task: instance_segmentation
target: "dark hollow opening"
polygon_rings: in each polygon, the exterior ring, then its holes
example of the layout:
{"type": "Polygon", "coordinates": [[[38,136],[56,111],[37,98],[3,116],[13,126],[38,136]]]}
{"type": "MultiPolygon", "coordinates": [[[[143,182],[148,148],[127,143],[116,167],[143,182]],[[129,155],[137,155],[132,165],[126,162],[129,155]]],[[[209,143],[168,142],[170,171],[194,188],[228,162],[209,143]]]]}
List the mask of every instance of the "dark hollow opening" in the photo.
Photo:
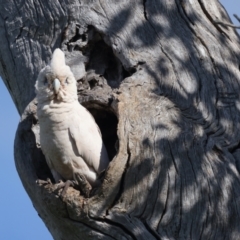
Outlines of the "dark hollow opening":
{"type": "Polygon", "coordinates": [[[113,88],[118,88],[123,79],[131,75],[124,69],[124,68],[122,64],[118,58],[114,55],[112,48],[107,45],[103,40],[98,40],[100,41],[95,42],[90,53],[89,62],[87,65],[87,71],[93,71],[97,74],[104,77],[107,81],[108,85],[113,88]]]}
{"type": "Polygon", "coordinates": [[[104,39],[104,36],[100,33],[92,26],[88,26],[88,30],[84,32],[79,25],[76,28],[75,35],[67,42],[69,52],[74,51],[80,51],[87,60],[85,63],[86,72],[94,72],[98,76],[104,77],[106,80],[108,85],[112,88],[118,88],[123,80],[131,75],[132,75],[131,69],[126,70],[118,57],[114,53],[112,47],[108,45],[104,39]]]}
{"type": "Polygon", "coordinates": [[[100,104],[88,103],[82,103],[88,110],[93,116],[101,131],[103,141],[105,146],[107,150],[110,161],[111,161],[116,154],[118,149],[118,141],[117,130],[118,120],[115,114],[108,108],[110,107],[102,106],[98,105],[100,104]]]}

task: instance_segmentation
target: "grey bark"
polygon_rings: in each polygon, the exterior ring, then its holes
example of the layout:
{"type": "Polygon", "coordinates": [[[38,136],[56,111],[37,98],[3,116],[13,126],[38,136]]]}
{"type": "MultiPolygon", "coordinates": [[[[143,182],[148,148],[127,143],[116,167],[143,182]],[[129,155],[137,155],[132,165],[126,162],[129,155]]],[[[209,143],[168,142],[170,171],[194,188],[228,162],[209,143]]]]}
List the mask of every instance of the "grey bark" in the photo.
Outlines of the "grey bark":
{"type": "Polygon", "coordinates": [[[240,239],[240,183],[239,179],[240,137],[239,61],[240,59],[239,38],[235,30],[215,24],[217,19],[229,23],[229,17],[217,0],[178,0],[146,0],[124,1],[104,0],[88,1],[63,0],[59,1],[0,0],[0,73],[22,118],[17,131],[14,148],[16,167],[22,182],[38,213],[55,239],[235,239],[240,239]],[[39,186],[34,182],[38,179],[52,178],[39,145],[34,88],[34,84],[39,70],[47,64],[55,47],[63,49],[78,81],[79,101],[91,111],[98,122],[112,160],[101,185],[90,198],[84,198],[77,190],[70,188],[65,198],[61,199],[51,183],[39,186]]]}

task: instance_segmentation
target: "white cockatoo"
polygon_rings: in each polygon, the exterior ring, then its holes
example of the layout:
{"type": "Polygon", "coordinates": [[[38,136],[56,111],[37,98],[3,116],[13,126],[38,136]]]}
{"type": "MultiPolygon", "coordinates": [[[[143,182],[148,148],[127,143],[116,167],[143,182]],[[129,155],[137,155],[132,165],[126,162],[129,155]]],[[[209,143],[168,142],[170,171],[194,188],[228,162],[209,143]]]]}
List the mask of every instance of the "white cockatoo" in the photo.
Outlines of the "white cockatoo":
{"type": "Polygon", "coordinates": [[[42,150],[46,158],[47,163],[51,171],[56,183],[62,180],[75,180],[78,174],[85,177],[88,182],[93,186],[97,186],[99,181],[98,178],[99,174],[105,170],[109,163],[109,158],[102,140],[100,131],[94,119],[87,109],[82,106],[78,101],[76,81],[69,67],[65,63],[65,58],[64,54],[60,49],[56,49],[53,54],[51,63],[40,71],[35,87],[38,101],[37,112],[40,128],[40,142],[42,150]]]}

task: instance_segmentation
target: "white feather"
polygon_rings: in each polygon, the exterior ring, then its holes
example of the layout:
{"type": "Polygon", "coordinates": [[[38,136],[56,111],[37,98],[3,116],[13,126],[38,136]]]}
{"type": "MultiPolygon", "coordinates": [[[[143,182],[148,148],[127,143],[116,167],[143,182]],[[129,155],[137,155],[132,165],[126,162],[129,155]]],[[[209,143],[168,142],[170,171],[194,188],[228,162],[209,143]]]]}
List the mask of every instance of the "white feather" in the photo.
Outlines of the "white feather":
{"type": "Polygon", "coordinates": [[[76,81],[69,67],[65,65],[64,53],[60,49],[56,49],[53,54],[51,64],[40,72],[38,78],[36,85],[38,104],[37,114],[39,119],[40,129],[40,139],[41,147],[50,168],[56,181],[60,179],[73,181],[75,174],[79,173],[83,174],[92,185],[96,183],[98,175],[108,166],[109,162],[108,156],[104,145],[101,136],[99,129],[94,119],[91,115],[77,100],[77,92],[76,81]],[[54,92],[54,79],[58,79],[61,85],[58,92],[54,92]],[[46,85],[46,77],[48,81],[46,85]]]}
{"type": "Polygon", "coordinates": [[[59,75],[60,74],[61,76],[61,71],[64,66],[66,66],[65,63],[65,56],[63,52],[58,48],[54,51],[50,65],[51,68],[54,73],[59,75]]]}

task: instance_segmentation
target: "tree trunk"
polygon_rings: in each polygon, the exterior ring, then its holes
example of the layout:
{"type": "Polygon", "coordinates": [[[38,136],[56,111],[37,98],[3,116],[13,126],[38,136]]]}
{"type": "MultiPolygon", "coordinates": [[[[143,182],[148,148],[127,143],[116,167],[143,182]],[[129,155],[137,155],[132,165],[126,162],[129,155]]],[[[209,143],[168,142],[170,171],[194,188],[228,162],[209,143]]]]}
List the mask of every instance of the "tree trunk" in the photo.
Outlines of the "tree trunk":
{"type": "Polygon", "coordinates": [[[36,209],[51,233],[54,239],[144,239],[240,239],[239,223],[240,219],[240,183],[239,179],[240,137],[239,127],[240,123],[239,75],[240,61],[239,38],[234,29],[217,24],[214,20],[229,21],[229,17],[217,0],[178,0],[149,0],[121,1],[101,0],[91,1],[64,0],[58,1],[0,0],[0,73],[22,117],[15,139],[15,162],[20,178],[36,209]],[[36,185],[36,180],[52,178],[39,145],[39,127],[37,122],[34,86],[38,73],[49,61],[53,50],[58,47],[63,50],[78,82],[79,101],[91,111],[101,129],[104,141],[112,161],[104,176],[103,185],[89,198],[84,198],[79,191],[70,188],[63,200],[51,184],[36,185]]]}

